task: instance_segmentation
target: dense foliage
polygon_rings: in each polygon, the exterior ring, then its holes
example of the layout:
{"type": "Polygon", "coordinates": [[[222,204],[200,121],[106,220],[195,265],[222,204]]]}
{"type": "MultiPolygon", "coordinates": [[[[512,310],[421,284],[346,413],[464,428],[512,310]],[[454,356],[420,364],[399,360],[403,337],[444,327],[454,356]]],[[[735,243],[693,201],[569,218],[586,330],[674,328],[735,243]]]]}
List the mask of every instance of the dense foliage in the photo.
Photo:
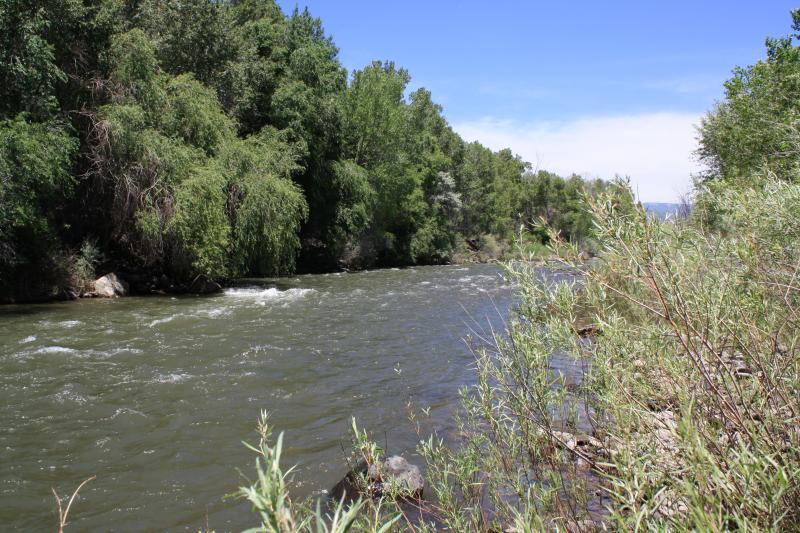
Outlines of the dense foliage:
{"type": "Polygon", "coordinates": [[[375,62],[349,76],[338,60],[336,47],[319,22],[305,10],[285,15],[273,0],[139,0],[72,0],[68,2],[0,0],[0,296],[44,296],[72,286],[78,263],[84,277],[93,275],[87,265],[189,280],[198,273],[214,277],[282,274],[298,268],[313,270],[439,262],[473,253],[488,243],[509,242],[520,229],[544,219],[578,242],[589,237],[592,228],[578,201],[585,192],[595,193],[606,185],[536,172],[507,149],[496,153],[476,143],[466,143],[451,129],[428,90],[419,89],[408,95],[409,73],[390,62],[375,62]],[[92,249],[91,259],[80,251],[92,249]]]}

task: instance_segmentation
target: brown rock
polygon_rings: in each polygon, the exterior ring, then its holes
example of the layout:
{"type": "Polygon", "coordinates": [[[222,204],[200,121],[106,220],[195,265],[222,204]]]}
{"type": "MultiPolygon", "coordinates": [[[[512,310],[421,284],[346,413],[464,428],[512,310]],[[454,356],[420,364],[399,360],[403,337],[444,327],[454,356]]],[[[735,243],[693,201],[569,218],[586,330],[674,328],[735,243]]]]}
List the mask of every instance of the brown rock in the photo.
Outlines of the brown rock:
{"type": "Polygon", "coordinates": [[[114,298],[128,295],[129,288],[128,284],[113,273],[110,273],[97,279],[94,283],[94,290],[85,296],[108,298],[114,298]]]}

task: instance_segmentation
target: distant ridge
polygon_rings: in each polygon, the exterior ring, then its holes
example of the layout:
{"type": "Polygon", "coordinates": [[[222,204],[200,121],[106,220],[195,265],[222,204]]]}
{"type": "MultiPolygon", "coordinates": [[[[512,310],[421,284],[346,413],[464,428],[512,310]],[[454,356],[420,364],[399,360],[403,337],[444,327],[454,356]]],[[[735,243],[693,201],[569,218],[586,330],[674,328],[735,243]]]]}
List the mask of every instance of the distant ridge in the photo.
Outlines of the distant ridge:
{"type": "Polygon", "coordinates": [[[678,203],[668,203],[648,202],[642,204],[648,213],[661,220],[669,218],[683,217],[685,214],[684,204],[678,203]]]}

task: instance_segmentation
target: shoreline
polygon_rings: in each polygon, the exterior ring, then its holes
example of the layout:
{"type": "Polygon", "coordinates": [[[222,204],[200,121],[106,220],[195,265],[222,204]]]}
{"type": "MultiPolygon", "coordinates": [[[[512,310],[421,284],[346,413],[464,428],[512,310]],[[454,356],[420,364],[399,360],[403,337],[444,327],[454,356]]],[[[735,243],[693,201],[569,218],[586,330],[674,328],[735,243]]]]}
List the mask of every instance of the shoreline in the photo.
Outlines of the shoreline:
{"type": "MultiPolygon", "coordinates": [[[[239,280],[256,279],[251,277],[216,279],[200,274],[191,281],[177,282],[162,273],[150,272],[129,272],[123,269],[111,269],[92,283],[96,283],[107,276],[116,276],[126,287],[123,293],[107,296],[98,295],[94,290],[81,290],[75,287],[64,287],[54,288],[52,294],[23,298],[0,298],[0,306],[48,304],[52,303],[101,298],[196,295],[200,296],[221,293],[224,289],[238,286],[239,280]]],[[[318,275],[336,273],[353,273],[376,270],[403,269],[426,266],[456,266],[490,264],[499,264],[520,259],[545,263],[552,259],[552,254],[533,257],[526,259],[520,257],[516,254],[505,254],[499,257],[485,256],[477,253],[459,257],[447,262],[437,263],[422,263],[399,266],[381,266],[370,268],[345,268],[298,272],[259,279],[283,279],[303,275],[318,275]]]]}

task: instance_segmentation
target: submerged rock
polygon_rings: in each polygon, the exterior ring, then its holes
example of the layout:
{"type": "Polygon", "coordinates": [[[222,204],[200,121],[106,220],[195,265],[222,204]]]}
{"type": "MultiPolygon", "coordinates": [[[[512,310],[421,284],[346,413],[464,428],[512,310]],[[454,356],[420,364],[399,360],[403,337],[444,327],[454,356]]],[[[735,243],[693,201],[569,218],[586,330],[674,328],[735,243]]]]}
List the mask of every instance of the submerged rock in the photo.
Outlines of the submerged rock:
{"type": "Polygon", "coordinates": [[[193,281],[189,288],[189,292],[197,294],[211,294],[219,292],[222,290],[221,285],[202,274],[199,274],[193,281]]]}
{"type": "Polygon", "coordinates": [[[94,283],[94,290],[84,296],[94,297],[111,298],[125,296],[128,294],[129,288],[128,284],[113,273],[110,273],[97,279],[94,283]]]}

